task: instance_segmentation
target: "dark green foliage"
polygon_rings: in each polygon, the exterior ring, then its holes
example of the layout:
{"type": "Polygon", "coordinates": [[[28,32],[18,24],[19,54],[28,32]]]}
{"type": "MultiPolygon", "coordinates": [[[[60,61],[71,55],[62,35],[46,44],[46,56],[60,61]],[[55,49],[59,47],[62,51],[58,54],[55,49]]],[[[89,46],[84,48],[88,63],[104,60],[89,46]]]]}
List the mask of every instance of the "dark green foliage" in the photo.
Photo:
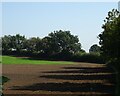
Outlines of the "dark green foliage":
{"type": "Polygon", "coordinates": [[[33,37],[29,39],[27,39],[25,43],[26,43],[25,46],[26,51],[34,53],[37,52],[37,54],[40,50],[41,52],[41,49],[42,43],[40,38],[38,36],[37,38],[33,37]]]}
{"type": "Polygon", "coordinates": [[[6,77],[4,76],[3,76],[1,77],[0,78],[1,80],[2,78],[2,84],[6,83],[6,82],[10,80],[6,77]]]}
{"type": "Polygon", "coordinates": [[[6,34],[2,39],[2,51],[6,51],[4,52],[11,50],[12,46],[12,44],[11,39],[12,39],[10,35],[6,36],[6,34]]]}
{"type": "Polygon", "coordinates": [[[95,44],[91,46],[89,50],[89,54],[90,53],[100,54],[100,46],[99,46],[96,44],[95,44]]]}
{"type": "Polygon", "coordinates": [[[118,90],[119,88],[118,93],[119,91],[118,95],[119,94],[118,96],[120,96],[120,78],[119,80],[120,74],[120,13],[116,10],[114,9],[110,12],[108,12],[108,17],[106,17],[105,23],[102,27],[104,31],[100,34],[99,35],[100,42],[102,55],[103,55],[107,62],[105,63],[109,64],[107,65],[112,67],[116,70],[117,74],[117,79],[118,83],[117,85],[119,86],[118,90]]]}
{"type": "Polygon", "coordinates": [[[9,52],[15,50],[16,52],[20,52],[23,48],[24,49],[25,46],[24,46],[26,38],[24,37],[26,36],[22,36],[18,34],[16,34],[16,36],[7,35],[9,36],[5,35],[3,38],[2,36],[2,51],[5,52],[9,52]]]}
{"type": "Polygon", "coordinates": [[[105,24],[101,27],[105,30],[99,35],[100,42],[102,53],[106,58],[107,59],[115,58],[118,57],[116,58],[120,57],[120,49],[119,51],[120,47],[119,45],[120,43],[120,13],[116,10],[111,10],[113,11],[108,13],[108,17],[106,17],[105,24]]]}
{"type": "Polygon", "coordinates": [[[80,52],[80,54],[76,54],[72,57],[74,58],[71,58],[71,60],[79,62],[86,62],[93,63],[104,64],[105,62],[104,58],[99,54],[95,54],[85,53],[81,54],[80,52]]]}
{"type": "MultiPolygon", "coordinates": [[[[0,76],[0,88],[1,86],[0,90],[2,90],[2,85],[8,81],[9,79],[8,78],[4,76],[0,76]]],[[[2,92],[0,95],[3,96],[5,95],[3,94],[2,92]]]]}
{"type": "Polygon", "coordinates": [[[73,54],[79,52],[80,52],[81,48],[81,43],[80,45],[79,40],[77,36],[71,35],[70,31],[66,31],[58,30],[60,31],[55,31],[50,33],[47,37],[43,38],[43,52],[46,54],[52,55],[59,54],[73,54]]]}
{"type": "Polygon", "coordinates": [[[24,49],[25,46],[24,45],[26,38],[25,40],[25,36],[22,36],[18,34],[15,35],[17,36],[12,36],[11,41],[12,44],[12,48],[16,50],[18,52],[19,52],[23,49],[24,49]]]}
{"type": "Polygon", "coordinates": [[[65,31],[59,30],[61,31],[56,31],[52,32],[47,36],[42,39],[41,40],[38,36],[37,38],[35,37],[31,37],[33,38],[26,39],[25,36],[22,36],[18,34],[14,36],[9,35],[7,36],[2,37],[2,46],[3,44],[2,48],[3,54],[7,54],[16,55],[14,54],[20,55],[24,54],[25,56],[25,54],[31,56],[31,55],[36,56],[34,55],[39,56],[37,55],[41,56],[46,57],[52,56],[59,55],[63,57],[65,57],[71,54],[73,54],[77,53],[81,51],[84,51],[82,50],[81,49],[81,43],[80,45],[78,37],[71,34],[70,31],[65,31]]]}

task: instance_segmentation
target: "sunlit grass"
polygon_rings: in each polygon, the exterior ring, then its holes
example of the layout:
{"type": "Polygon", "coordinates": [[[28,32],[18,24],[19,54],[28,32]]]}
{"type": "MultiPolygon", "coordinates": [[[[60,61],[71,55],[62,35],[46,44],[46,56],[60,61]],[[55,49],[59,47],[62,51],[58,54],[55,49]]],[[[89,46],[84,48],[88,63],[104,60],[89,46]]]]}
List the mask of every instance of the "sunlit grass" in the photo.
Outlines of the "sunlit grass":
{"type": "Polygon", "coordinates": [[[42,60],[37,60],[26,58],[22,57],[24,58],[20,58],[11,56],[2,56],[2,64],[75,64],[75,62],[61,61],[56,61],[42,60]]]}

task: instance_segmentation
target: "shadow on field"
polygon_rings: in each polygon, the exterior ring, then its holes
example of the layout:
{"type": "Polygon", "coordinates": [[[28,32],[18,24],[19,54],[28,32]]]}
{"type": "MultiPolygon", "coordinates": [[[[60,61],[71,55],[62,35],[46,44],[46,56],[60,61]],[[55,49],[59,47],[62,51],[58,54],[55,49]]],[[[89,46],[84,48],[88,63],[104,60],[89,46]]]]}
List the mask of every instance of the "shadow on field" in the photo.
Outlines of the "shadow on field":
{"type": "Polygon", "coordinates": [[[46,58],[34,57],[28,57],[24,58],[26,57],[21,57],[21,59],[26,60],[39,60],[37,61],[42,60],[55,61],[64,61],[62,60],[54,59],[50,58],[46,58]]]}
{"type": "Polygon", "coordinates": [[[112,69],[105,67],[99,68],[95,68],[81,67],[65,67],[62,69],[67,69],[67,70],[57,71],[48,71],[43,73],[101,73],[99,72],[104,73],[108,72],[106,73],[112,73],[110,72],[114,73],[113,69],[112,69]],[[72,70],[68,70],[69,69],[73,69],[72,70]]]}
{"type": "Polygon", "coordinates": [[[113,83],[115,84],[116,79],[115,81],[116,76],[113,70],[114,69],[106,68],[108,67],[96,68],[81,67],[65,67],[63,68],[68,70],[53,71],[48,71],[43,73],[48,73],[48,75],[43,75],[39,77],[42,78],[40,77],[44,78],[55,79],[72,80],[106,80],[111,83],[113,83]],[[109,73],[111,74],[107,74],[99,75],[99,73],[109,73]],[[63,75],[66,74],[67,74],[70,73],[73,75],[63,75]],[[92,73],[96,73],[96,75],[92,75],[92,73]],[[78,75],[74,75],[76,73],[78,73],[78,75]],[[53,72],[54,74],[53,76],[52,74],[53,72]],[[60,73],[59,74],[59,75],[56,74],[60,73]],[[51,74],[49,74],[50,72],[51,74]],[[80,72],[80,76],[79,74],[80,72]],[[87,75],[88,74],[90,75],[87,75]]]}
{"type": "Polygon", "coordinates": [[[67,92],[101,92],[105,93],[114,94],[115,90],[114,91],[114,86],[110,85],[105,85],[98,83],[92,83],[94,84],[87,83],[83,84],[75,83],[71,83],[66,82],[62,83],[39,83],[28,86],[22,86],[24,87],[16,86],[15,86],[11,89],[18,90],[25,90],[36,91],[41,90],[48,91],[52,91],[67,92]]]}
{"type": "MultiPolygon", "coordinates": [[[[105,80],[108,82],[102,83],[98,83],[92,82],[94,83],[89,83],[69,82],[65,81],[67,82],[63,82],[53,83],[55,82],[47,83],[36,83],[32,85],[24,86],[13,86],[12,89],[15,90],[21,90],[38,91],[42,90],[45,91],[49,91],[53,92],[51,91],[58,92],[89,92],[91,94],[93,92],[97,92],[102,94],[104,95],[100,95],[94,94],[96,96],[108,96],[103,94],[104,93],[109,94],[109,96],[115,96],[115,74],[105,74],[101,75],[97,74],[93,75],[92,73],[113,73],[113,70],[106,67],[100,68],[96,68],[80,67],[65,67],[61,69],[65,69],[67,70],[53,71],[49,71],[43,72],[39,78],[45,78],[45,80],[52,79],[56,79],[56,81],[59,80],[84,80],[82,81],[87,80],[105,80]],[[71,76],[71,74],[67,75],[67,73],[73,73],[71,76]],[[77,75],[74,73],[81,73],[80,75],[78,74],[77,75]],[[90,73],[89,74],[89,75],[86,74],[90,73]]],[[[92,95],[78,95],[80,96],[94,96],[92,95]]],[[[77,96],[77,95],[73,95],[76,96],[77,96]]]]}
{"type": "Polygon", "coordinates": [[[113,74],[114,70],[112,68],[106,67],[96,67],[98,68],[94,67],[96,68],[92,67],[94,68],[84,67],[63,67],[63,69],[73,69],[71,70],[79,69],[85,72],[96,72],[94,73],[101,72],[112,72],[113,74]]]}
{"type": "Polygon", "coordinates": [[[110,74],[111,75],[46,75],[40,76],[40,78],[43,77],[43,78],[56,79],[70,80],[107,80],[112,83],[116,82],[115,81],[115,76],[110,74]]]}

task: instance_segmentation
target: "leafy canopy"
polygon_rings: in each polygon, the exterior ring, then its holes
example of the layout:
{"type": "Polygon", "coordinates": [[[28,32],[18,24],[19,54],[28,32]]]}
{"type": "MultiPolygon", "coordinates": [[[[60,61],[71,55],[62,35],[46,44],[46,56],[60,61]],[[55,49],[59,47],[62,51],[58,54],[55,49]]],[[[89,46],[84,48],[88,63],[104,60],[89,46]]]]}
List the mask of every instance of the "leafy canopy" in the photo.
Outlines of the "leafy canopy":
{"type": "Polygon", "coordinates": [[[104,31],[100,34],[99,35],[100,42],[99,42],[101,46],[102,55],[105,57],[107,62],[111,64],[117,69],[120,69],[120,15],[119,11],[118,11],[114,9],[112,11],[108,12],[108,16],[107,16],[105,21],[104,19],[105,25],[104,23],[102,27],[104,31]]]}

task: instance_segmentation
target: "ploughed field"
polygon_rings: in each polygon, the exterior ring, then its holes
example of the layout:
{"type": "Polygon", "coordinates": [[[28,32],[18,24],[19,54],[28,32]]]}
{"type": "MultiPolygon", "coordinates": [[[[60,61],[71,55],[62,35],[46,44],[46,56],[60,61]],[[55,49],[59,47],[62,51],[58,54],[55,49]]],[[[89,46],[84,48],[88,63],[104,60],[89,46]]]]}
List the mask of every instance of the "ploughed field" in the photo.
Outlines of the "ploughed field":
{"type": "Polygon", "coordinates": [[[3,75],[9,78],[10,80],[6,83],[4,84],[4,88],[3,92],[5,95],[6,96],[115,96],[115,75],[112,69],[107,67],[103,64],[82,63],[76,63],[74,64],[55,64],[51,65],[47,64],[40,64],[42,65],[36,64],[35,65],[29,64],[3,64],[2,69],[3,67],[3,75]]]}

